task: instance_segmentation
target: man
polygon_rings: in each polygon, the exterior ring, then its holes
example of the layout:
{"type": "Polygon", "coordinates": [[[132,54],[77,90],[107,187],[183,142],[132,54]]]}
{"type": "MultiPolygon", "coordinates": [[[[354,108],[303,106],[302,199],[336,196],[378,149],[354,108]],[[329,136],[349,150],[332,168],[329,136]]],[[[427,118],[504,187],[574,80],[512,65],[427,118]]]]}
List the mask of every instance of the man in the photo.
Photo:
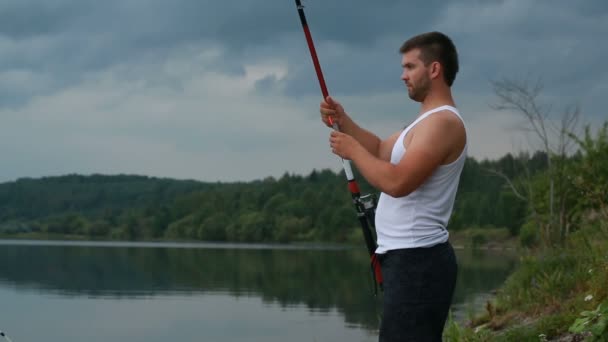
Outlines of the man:
{"type": "Polygon", "coordinates": [[[384,280],[384,306],[379,341],[440,341],[455,287],[457,268],[455,254],[448,240],[447,223],[451,214],[460,176],[466,157],[467,143],[465,127],[456,107],[450,90],[459,67],[456,49],[450,38],[440,32],[429,32],[414,37],[405,42],[400,49],[403,71],[401,78],[405,83],[410,99],[422,103],[417,119],[409,126],[384,140],[357,125],[344,110],[340,103],[329,97],[321,102],[320,110],[323,122],[330,127],[330,118],[339,125],[342,132],[332,131],[330,141],[332,152],[343,158],[351,160],[369,183],[381,192],[376,212],[377,248],[384,280]]]}

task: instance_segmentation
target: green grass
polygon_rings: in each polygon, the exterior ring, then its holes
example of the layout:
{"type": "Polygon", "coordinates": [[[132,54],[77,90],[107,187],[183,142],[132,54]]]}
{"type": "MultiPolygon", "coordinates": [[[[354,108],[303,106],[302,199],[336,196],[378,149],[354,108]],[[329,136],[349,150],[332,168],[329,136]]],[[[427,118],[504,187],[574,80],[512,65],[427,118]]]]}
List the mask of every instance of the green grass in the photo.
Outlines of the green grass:
{"type": "MultiPolygon", "coordinates": [[[[484,314],[474,318],[467,326],[460,326],[452,321],[448,322],[444,336],[446,341],[548,341],[567,335],[571,337],[577,334],[568,331],[585,310],[599,312],[598,305],[608,306],[608,231],[596,224],[572,234],[568,240],[566,246],[528,253],[521,261],[517,269],[507,280],[493,301],[488,303],[484,314]]],[[[596,341],[608,341],[608,327],[604,327],[599,315],[583,327],[590,326],[577,335],[580,341],[586,338],[594,340],[590,335],[592,328],[600,332],[596,341]]]]}

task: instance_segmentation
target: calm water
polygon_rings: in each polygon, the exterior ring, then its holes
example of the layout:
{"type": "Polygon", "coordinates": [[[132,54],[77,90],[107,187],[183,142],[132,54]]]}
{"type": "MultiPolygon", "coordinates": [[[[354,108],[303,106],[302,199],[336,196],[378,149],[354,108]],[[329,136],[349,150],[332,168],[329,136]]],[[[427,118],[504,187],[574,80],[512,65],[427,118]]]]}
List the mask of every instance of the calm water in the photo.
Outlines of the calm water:
{"type": "MultiPolygon", "coordinates": [[[[179,341],[376,341],[380,299],[372,296],[372,284],[364,249],[324,248],[317,246],[293,248],[280,246],[148,243],[78,243],[18,241],[0,241],[0,327],[14,342],[31,341],[126,341],[130,342],[179,341]]],[[[459,277],[453,306],[457,319],[464,319],[488,298],[488,292],[499,286],[516,264],[515,258],[504,254],[472,254],[466,251],[457,251],[459,262],[459,277]]]]}

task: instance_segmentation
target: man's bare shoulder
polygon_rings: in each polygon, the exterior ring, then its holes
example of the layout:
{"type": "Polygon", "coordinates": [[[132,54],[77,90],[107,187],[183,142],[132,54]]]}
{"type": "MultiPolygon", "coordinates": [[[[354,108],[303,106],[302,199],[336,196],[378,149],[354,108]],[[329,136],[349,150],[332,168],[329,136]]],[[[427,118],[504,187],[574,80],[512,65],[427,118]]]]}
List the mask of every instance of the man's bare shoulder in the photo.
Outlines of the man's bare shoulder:
{"type": "Polygon", "coordinates": [[[432,114],[417,124],[416,131],[423,131],[436,134],[458,134],[458,132],[465,133],[465,127],[463,121],[453,112],[449,110],[443,110],[432,114]]]}
{"type": "Polygon", "coordinates": [[[424,148],[429,148],[442,155],[442,164],[446,164],[451,162],[458,158],[466,143],[466,133],[464,124],[458,116],[449,110],[445,110],[434,113],[415,126],[415,134],[413,138],[415,145],[424,148]]]}

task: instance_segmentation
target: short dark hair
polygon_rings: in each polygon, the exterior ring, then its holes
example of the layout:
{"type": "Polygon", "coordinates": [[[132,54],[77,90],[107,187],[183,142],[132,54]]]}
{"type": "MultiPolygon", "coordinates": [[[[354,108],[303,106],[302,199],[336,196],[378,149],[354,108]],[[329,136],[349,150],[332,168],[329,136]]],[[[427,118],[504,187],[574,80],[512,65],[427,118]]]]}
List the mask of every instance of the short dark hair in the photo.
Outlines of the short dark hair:
{"type": "Polygon", "coordinates": [[[458,61],[458,56],[456,48],[451,39],[446,35],[440,32],[434,31],[415,36],[404,42],[399,51],[403,54],[417,48],[421,50],[420,59],[427,65],[437,60],[442,65],[444,78],[448,86],[452,86],[459,68],[458,61]]]}

